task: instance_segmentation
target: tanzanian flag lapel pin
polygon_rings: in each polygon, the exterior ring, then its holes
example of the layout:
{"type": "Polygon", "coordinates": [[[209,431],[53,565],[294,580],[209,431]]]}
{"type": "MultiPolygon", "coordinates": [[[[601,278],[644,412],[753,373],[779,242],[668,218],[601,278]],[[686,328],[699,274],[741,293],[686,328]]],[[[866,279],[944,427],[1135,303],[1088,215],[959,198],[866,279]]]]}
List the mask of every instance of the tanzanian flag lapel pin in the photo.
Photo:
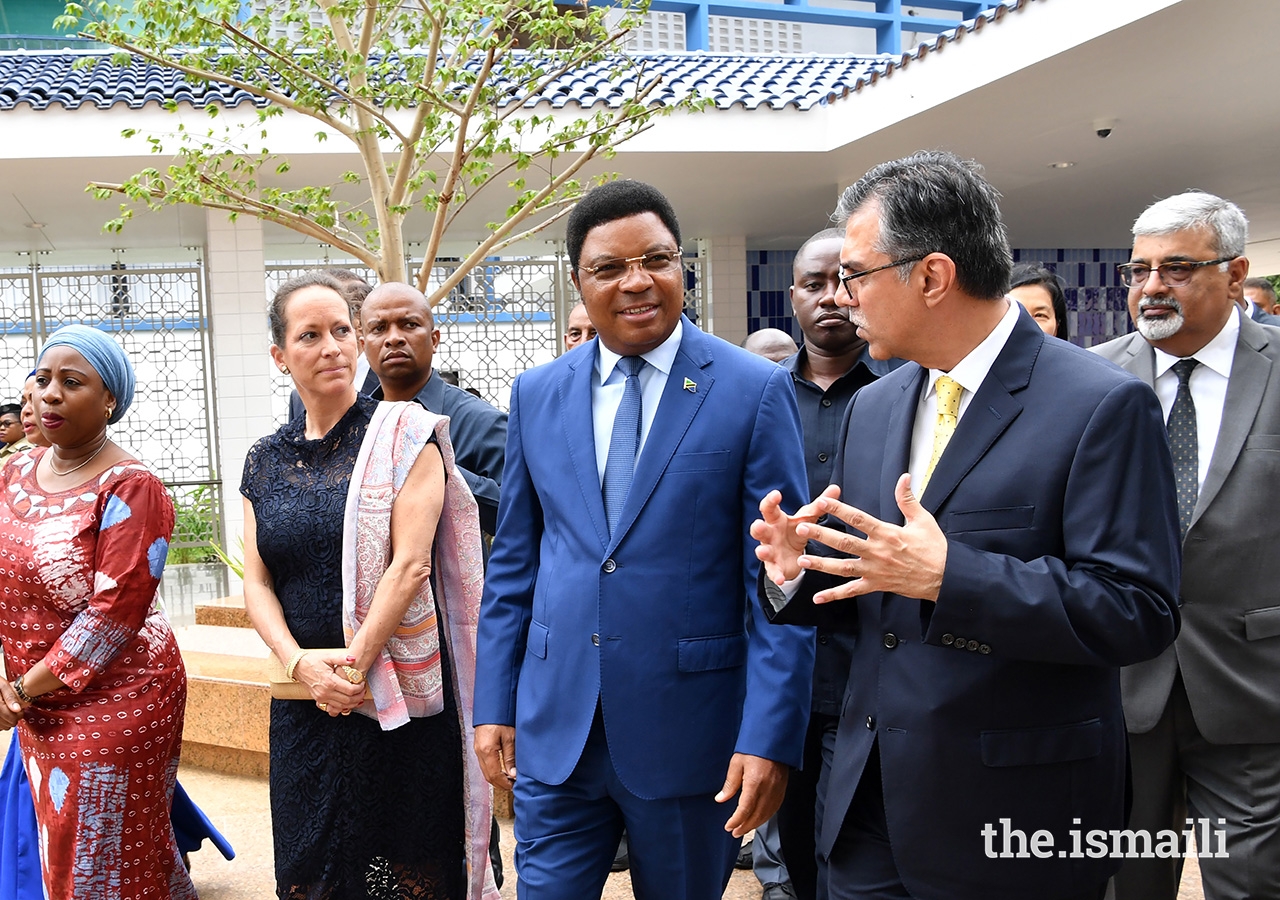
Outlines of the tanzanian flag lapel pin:
{"type": "Polygon", "coordinates": [[[696,392],[697,386],[692,380],[685,376],[683,383],[683,390],[690,392],[696,392]]]}

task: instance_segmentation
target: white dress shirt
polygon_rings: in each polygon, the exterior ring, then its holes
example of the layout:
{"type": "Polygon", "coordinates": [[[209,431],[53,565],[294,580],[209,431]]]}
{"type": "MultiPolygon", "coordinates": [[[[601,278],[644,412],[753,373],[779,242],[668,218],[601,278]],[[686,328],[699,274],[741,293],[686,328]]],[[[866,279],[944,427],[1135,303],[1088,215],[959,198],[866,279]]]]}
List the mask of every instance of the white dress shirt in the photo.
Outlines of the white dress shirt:
{"type": "MultiPolygon", "coordinates": [[[[608,455],[614,421],[623,396],[626,376],[616,365],[622,356],[612,351],[597,339],[597,352],[591,396],[594,439],[599,479],[602,485],[608,455]]],[[[681,342],[683,327],[682,321],[677,321],[675,329],[663,343],[641,356],[647,364],[639,373],[641,389],[641,436],[637,464],[646,443],[658,406],[681,342]]]]}
{"type": "MultiPolygon", "coordinates": [[[[1189,378],[1189,385],[1195,407],[1198,445],[1198,485],[1202,486],[1208,471],[1222,422],[1225,400],[1240,329],[1240,316],[1247,314],[1237,306],[1217,335],[1192,356],[1199,362],[1189,378]]],[[[1171,369],[1181,359],[1153,346],[1155,357],[1155,390],[1159,398],[1166,422],[1176,398],[1179,377],[1171,369]]]]}
{"type": "Polygon", "coordinates": [[[964,417],[975,392],[979,389],[1014,329],[1022,308],[1019,303],[1006,300],[1000,301],[1008,304],[1006,312],[986,338],[948,372],[935,369],[928,370],[928,377],[918,403],[913,428],[909,466],[912,492],[920,497],[920,485],[932,457],[934,431],[937,420],[936,382],[940,376],[947,375],[959,384],[962,390],[957,423],[964,417]]]}

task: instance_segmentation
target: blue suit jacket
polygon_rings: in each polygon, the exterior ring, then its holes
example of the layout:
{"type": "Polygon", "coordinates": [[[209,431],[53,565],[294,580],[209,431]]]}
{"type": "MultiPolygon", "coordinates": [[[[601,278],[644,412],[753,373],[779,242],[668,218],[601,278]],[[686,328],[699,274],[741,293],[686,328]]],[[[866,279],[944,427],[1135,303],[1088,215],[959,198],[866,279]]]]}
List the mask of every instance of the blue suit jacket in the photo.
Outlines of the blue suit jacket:
{"type": "MultiPolygon", "coordinates": [[[[900,875],[914,895],[979,900],[1066,895],[1098,886],[1121,860],[1058,857],[1074,848],[1071,832],[1125,827],[1127,754],[1118,667],[1157,656],[1176,636],[1179,541],[1172,466],[1158,400],[1149,386],[1083,350],[1043,334],[1025,311],[949,442],[921,499],[948,537],[947,561],[937,604],[878,592],[828,607],[857,637],[828,788],[819,849],[827,853],[837,837],[871,749],[878,740],[889,837],[900,875]],[[1054,835],[1052,859],[988,858],[981,830],[1006,818],[1029,837],[1042,828],[1054,835]]],[[[851,405],[835,474],[847,502],[881,519],[901,524],[893,487],[908,467],[913,422],[927,371],[911,363],[858,392],[851,405]]],[[[778,619],[805,621],[824,579],[808,574],[796,600],[781,609],[778,619]]]]}
{"type": "Polygon", "coordinates": [[[800,425],[787,371],[702,332],[685,319],[683,336],[615,533],[608,534],[594,447],[591,405],[596,340],[522,375],[513,384],[498,529],[486,579],[478,636],[475,723],[515,725],[517,771],[551,785],[565,782],[580,757],[599,703],[615,769],[630,792],[648,799],[712,793],[721,788],[730,756],[737,751],[799,766],[809,706],[814,640],[812,630],[771,626],[754,598],[758,564],[748,530],[762,497],[774,488],[797,500],[806,492],[800,425]]]}

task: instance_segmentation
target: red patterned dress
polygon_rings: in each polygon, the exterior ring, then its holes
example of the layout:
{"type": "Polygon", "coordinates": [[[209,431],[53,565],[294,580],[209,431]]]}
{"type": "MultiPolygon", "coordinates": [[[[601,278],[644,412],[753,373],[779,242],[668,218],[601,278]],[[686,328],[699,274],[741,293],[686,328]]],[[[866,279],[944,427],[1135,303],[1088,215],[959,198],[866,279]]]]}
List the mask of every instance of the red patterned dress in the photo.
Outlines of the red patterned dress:
{"type": "Polygon", "coordinates": [[[34,471],[43,449],[20,454],[0,472],[0,636],[10,678],[25,673],[41,659],[67,687],[38,697],[19,725],[24,760],[35,801],[46,893],[51,900],[129,900],[133,898],[195,898],[196,892],[180,860],[170,820],[186,696],[185,672],[172,630],[155,602],[174,522],[172,503],[162,483],[138,463],[122,463],[72,491],[48,492],[39,488],[34,471]]]}

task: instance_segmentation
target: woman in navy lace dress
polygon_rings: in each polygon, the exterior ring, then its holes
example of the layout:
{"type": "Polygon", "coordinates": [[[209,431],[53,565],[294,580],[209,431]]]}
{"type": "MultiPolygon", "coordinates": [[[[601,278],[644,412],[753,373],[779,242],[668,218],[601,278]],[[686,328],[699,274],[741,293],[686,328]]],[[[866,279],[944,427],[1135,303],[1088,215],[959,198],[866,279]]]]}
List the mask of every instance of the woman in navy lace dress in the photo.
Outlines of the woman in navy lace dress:
{"type": "MultiPolygon", "coordinates": [[[[442,653],[445,711],[384,732],[375,718],[348,714],[361,704],[365,688],[344,676],[344,666],[367,672],[380,650],[361,630],[345,651],[302,653],[308,648],[340,648],[344,645],[341,568],[344,513],[352,471],[377,402],[356,393],[352,383],[358,349],[350,311],[333,279],[318,273],[290,281],[280,289],[271,305],[272,355],[279,368],[291,374],[307,414],[254,445],[246,461],[241,489],[245,499],[245,601],[256,628],[294,678],[309,687],[313,701],[272,700],[270,730],[270,788],[278,897],[301,900],[432,898],[460,900],[466,896],[462,742],[447,653],[442,653]]],[[[409,478],[444,484],[441,453],[431,444],[409,478]]],[[[429,557],[435,523],[424,513],[414,525],[429,557]]]]}

